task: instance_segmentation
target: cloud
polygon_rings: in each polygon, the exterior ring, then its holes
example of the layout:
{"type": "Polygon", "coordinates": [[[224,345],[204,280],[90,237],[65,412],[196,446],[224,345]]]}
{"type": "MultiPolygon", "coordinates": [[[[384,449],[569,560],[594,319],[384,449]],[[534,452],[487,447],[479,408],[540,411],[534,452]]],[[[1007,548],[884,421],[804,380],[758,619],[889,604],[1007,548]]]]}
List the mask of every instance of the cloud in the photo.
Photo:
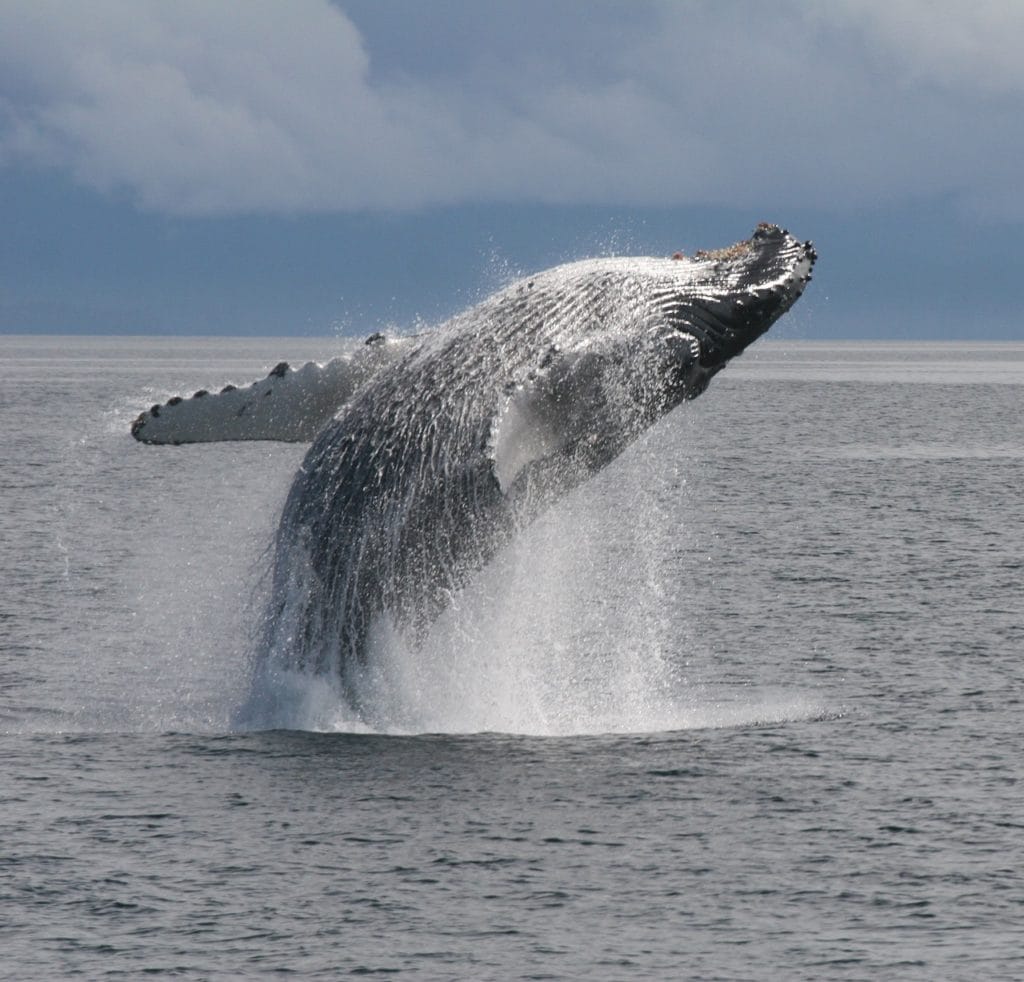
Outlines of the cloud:
{"type": "Polygon", "coordinates": [[[1024,8],[991,0],[831,3],[598,3],[451,5],[333,5],[324,0],[176,0],[98,0],[82,6],[51,0],[12,0],[0,15],[0,163],[60,167],[89,188],[128,194],[144,209],[181,215],[403,209],[484,200],[626,204],[733,204],[769,210],[801,203],[850,210],[923,195],[948,195],[979,215],[1024,220],[1024,200],[1015,163],[1024,156],[1024,71],[1013,42],[1024,34],[1024,8]]]}
{"type": "Polygon", "coordinates": [[[956,0],[902,0],[897,4],[875,0],[841,4],[833,12],[839,23],[858,30],[870,41],[881,47],[899,68],[899,76],[904,83],[934,85],[951,92],[966,91],[1020,97],[1024,89],[1024,63],[1019,54],[1024,31],[1024,6],[1012,0],[974,0],[969,5],[956,0]]]}

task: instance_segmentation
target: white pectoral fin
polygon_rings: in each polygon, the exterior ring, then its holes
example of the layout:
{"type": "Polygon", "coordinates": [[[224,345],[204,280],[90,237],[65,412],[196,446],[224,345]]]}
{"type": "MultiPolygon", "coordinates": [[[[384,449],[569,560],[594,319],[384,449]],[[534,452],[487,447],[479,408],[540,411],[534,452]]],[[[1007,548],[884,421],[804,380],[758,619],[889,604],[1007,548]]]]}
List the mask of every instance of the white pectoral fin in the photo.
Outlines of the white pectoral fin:
{"type": "Polygon", "coordinates": [[[533,379],[512,392],[502,409],[492,420],[488,451],[491,459],[493,472],[503,493],[507,495],[519,474],[532,463],[550,456],[565,445],[566,434],[558,422],[553,396],[533,379]]]}
{"type": "Polygon", "coordinates": [[[295,369],[282,361],[265,377],[245,386],[227,385],[215,394],[201,390],[189,398],[175,397],[140,414],[131,425],[131,433],[138,441],[154,444],[178,444],[204,442],[269,440],[295,442],[310,441],[362,383],[388,363],[406,346],[408,339],[397,341],[372,339],[373,343],[361,347],[352,354],[320,364],[311,362],[295,369]]]}
{"type": "Polygon", "coordinates": [[[542,367],[513,389],[491,423],[488,447],[493,472],[503,493],[508,494],[521,474],[533,465],[561,454],[574,457],[578,465],[592,470],[605,465],[635,435],[682,399],[697,394],[706,384],[706,372],[699,364],[700,347],[695,337],[672,328],[640,337],[625,335],[606,336],[570,352],[550,351],[542,367]]]}
{"type": "Polygon", "coordinates": [[[596,348],[566,353],[554,351],[547,356],[543,367],[513,389],[492,421],[488,446],[493,472],[503,493],[508,494],[520,474],[529,467],[562,451],[580,439],[595,422],[592,412],[595,400],[601,396],[600,378],[605,368],[606,354],[596,348]]]}

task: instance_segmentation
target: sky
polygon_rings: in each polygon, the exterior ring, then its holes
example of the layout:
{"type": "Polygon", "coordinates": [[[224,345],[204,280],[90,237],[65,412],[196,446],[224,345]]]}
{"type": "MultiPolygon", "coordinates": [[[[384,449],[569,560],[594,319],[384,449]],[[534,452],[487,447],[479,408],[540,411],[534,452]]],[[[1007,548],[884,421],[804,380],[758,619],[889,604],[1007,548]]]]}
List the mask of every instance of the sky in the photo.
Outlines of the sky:
{"type": "Polygon", "coordinates": [[[806,339],[1022,339],[1020,239],[1024,224],[1024,4],[1016,0],[712,0],[431,0],[0,0],[0,332],[250,335],[347,335],[437,321],[467,306],[519,274],[594,254],[661,254],[722,246],[747,236],[759,221],[774,221],[817,243],[820,260],[806,297],[772,334],[806,339]]]}

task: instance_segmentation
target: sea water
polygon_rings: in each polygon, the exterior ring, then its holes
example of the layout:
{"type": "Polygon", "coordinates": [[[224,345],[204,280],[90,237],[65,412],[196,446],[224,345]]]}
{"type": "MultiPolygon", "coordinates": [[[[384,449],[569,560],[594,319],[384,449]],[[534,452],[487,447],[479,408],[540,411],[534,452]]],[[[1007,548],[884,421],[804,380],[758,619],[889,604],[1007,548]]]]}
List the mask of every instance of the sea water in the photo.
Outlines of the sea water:
{"type": "Polygon", "coordinates": [[[701,398],[670,414],[620,459],[532,526],[458,598],[417,652],[382,637],[375,677],[376,727],[357,722],[328,687],[304,677],[279,680],[276,715],[239,722],[257,684],[252,626],[265,599],[272,530],[304,448],[276,443],[146,448],[128,436],[133,415],[170,395],[255,379],[281,359],[330,358],[351,341],[0,337],[0,976],[11,979],[399,975],[417,979],[741,979],[1010,978],[1024,975],[1024,624],[1024,345],[760,343],[721,374],[701,398]]]}

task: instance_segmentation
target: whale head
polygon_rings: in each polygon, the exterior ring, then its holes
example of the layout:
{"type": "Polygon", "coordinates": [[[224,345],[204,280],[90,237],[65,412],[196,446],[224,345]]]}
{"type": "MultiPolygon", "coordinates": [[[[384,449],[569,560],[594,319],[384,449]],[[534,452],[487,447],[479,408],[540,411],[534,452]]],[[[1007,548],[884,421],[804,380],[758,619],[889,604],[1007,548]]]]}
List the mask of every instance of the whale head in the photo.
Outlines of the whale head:
{"type": "MultiPolygon", "coordinates": [[[[535,367],[513,386],[492,423],[487,447],[499,485],[507,493],[532,475],[528,483],[556,488],[558,494],[611,462],[637,436],[680,403],[700,396],[714,375],[764,333],[796,302],[810,278],[815,255],[811,242],[801,242],[776,225],[760,224],[749,239],[716,251],[701,251],[692,256],[614,258],[576,263],[550,271],[546,280],[516,285],[509,293],[514,300],[537,286],[574,299],[562,321],[575,327],[564,331],[535,367]]],[[[546,312],[556,305],[542,297],[537,307],[546,312]]]]}
{"type": "Polygon", "coordinates": [[[676,261],[680,268],[675,280],[676,289],[668,293],[662,304],[669,323],[696,343],[697,361],[688,368],[689,388],[684,397],[692,398],[703,391],[711,377],[765,333],[798,300],[810,278],[817,256],[812,242],[798,240],[779,226],[761,222],[750,238],[722,249],[697,251],[690,261],[681,256],[676,261]]]}

